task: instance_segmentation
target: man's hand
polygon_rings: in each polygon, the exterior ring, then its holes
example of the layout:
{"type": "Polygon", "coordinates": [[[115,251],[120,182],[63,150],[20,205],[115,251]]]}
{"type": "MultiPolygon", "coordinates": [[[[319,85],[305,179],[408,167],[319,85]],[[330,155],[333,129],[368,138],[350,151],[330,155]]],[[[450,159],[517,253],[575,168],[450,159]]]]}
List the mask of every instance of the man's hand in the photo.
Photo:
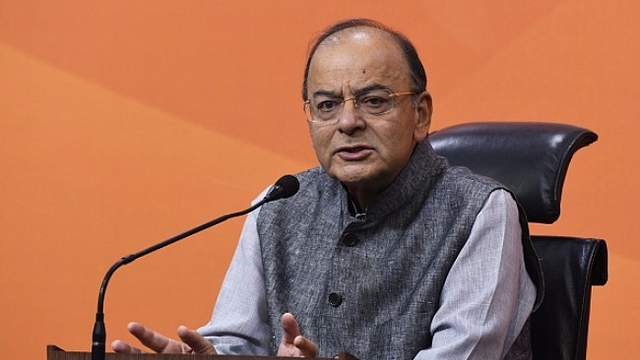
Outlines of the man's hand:
{"type": "MultiPolygon", "coordinates": [[[[187,354],[191,353],[212,355],[216,354],[214,346],[201,335],[194,330],[190,330],[184,326],[180,326],[177,331],[178,335],[183,342],[172,339],[149,329],[138,323],[133,322],[128,324],[128,330],[133,335],[144,345],[158,353],[173,354],[187,354]]],[[[120,340],[115,340],[111,345],[113,350],[118,353],[144,353],[144,351],[120,340]]]]}
{"type": "Polygon", "coordinates": [[[301,335],[299,329],[297,322],[292,314],[286,313],[281,317],[281,322],[283,330],[283,337],[278,350],[277,356],[314,358],[317,356],[318,350],[317,346],[315,343],[301,335]]]}

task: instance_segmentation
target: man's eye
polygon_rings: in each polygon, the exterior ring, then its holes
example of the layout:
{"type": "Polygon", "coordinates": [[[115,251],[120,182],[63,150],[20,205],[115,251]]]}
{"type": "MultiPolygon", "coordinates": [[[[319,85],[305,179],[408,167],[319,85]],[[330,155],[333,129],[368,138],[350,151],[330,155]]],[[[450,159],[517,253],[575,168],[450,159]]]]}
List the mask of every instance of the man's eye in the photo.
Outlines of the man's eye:
{"type": "Polygon", "coordinates": [[[320,111],[327,112],[335,110],[338,106],[340,102],[336,100],[324,100],[326,101],[322,101],[317,104],[317,109],[320,111]]]}
{"type": "Polygon", "coordinates": [[[383,97],[377,96],[365,96],[367,97],[363,97],[360,101],[358,101],[361,105],[366,106],[370,108],[374,108],[383,107],[389,102],[389,99],[383,97]]]}

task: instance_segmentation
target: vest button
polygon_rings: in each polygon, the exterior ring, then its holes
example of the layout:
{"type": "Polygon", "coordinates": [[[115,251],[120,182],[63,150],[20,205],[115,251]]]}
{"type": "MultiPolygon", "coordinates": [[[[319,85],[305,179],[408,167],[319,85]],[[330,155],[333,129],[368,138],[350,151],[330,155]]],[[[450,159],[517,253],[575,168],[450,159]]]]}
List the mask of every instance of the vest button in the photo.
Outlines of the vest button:
{"type": "Polygon", "coordinates": [[[356,235],[352,233],[348,232],[343,235],[342,240],[343,244],[347,245],[348,246],[354,246],[358,241],[358,239],[356,235]]]}
{"type": "Polygon", "coordinates": [[[330,305],[334,307],[337,307],[341,305],[342,301],[343,300],[341,295],[338,293],[332,292],[329,296],[328,300],[330,305]]]}

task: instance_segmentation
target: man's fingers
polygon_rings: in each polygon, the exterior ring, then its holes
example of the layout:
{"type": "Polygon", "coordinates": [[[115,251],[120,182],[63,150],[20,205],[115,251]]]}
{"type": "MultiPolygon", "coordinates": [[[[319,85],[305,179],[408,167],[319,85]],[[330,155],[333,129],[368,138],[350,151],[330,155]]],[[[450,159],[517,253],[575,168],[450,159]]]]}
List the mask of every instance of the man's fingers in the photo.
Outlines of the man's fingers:
{"type": "Polygon", "coordinates": [[[318,351],[318,347],[314,342],[302,336],[300,332],[298,324],[294,316],[289,313],[285,313],[281,318],[281,323],[283,330],[283,337],[278,350],[278,356],[316,358],[318,351]]]}
{"type": "Polygon", "coordinates": [[[139,354],[144,353],[144,351],[129,344],[120,340],[116,340],[112,342],[111,346],[113,350],[117,353],[134,354],[139,354]]]}
{"type": "Polygon", "coordinates": [[[171,339],[167,337],[149,329],[138,323],[130,322],[127,327],[130,333],[133,335],[144,345],[156,352],[161,353],[165,350],[171,341],[171,339]]]}
{"type": "MultiPolygon", "coordinates": [[[[127,325],[129,331],[134,336],[144,345],[157,353],[174,354],[186,354],[191,353],[212,355],[216,354],[215,347],[200,334],[183,326],[178,329],[178,334],[183,342],[177,341],[147,328],[139,323],[132,322],[127,325]]],[[[117,340],[112,343],[112,347],[115,352],[120,353],[139,354],[144,352],[144,351],[120,340],[117,340]]]]}
{"type": "Polygon", "coordinates": [[[318,348],[316,344],[308,339],[302,336],[297,336],[294,340],[293,344],[302,354],[303,357],[308,358],[313,358],[317,357],[318,352],[318,348]]]}
{"type": "Polygon", "coordinates": [[[178,329],[178,334],[181,339],[194,353],[198,354],[213,355],[217,354],[214,347],[212,343],[205,339],[201,334],[194,330],[191,330],[184,326],[180,326],[178,329]]]}
{"type": "Polygon", "coordinates": [[[290,313],[284,313],[281,318],[281,323],[283,330],[283,342],[289,344],[293,344],[296,337],[301,335],[300,333],[298,324],[294,316],[290,313]]]}

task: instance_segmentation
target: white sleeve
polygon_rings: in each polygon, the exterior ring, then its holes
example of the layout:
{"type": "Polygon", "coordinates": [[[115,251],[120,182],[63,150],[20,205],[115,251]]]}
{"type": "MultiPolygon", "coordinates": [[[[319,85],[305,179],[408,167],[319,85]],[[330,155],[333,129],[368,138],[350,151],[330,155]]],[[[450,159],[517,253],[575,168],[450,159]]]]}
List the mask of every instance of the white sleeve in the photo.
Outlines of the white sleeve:
{"type": "Polygon", "coordinates": [[[222,285],[210,322],[197,330],[213,343],[218,353],[226,355],[268,355],[271,333],[268,323],[268,318],[266,304],[266,293],[263,277],[263,268],[260,245],[257,228],[258,209],[248,215],[243,227],[238,245],[222,285]]]}
{"type": "Polygon", "coordinates": [[[517,205],[509,193],[503,190],[499,190],[492,193],[477,217],[468,240],[453,265],[445,282],[439,306],[431,324],[432,346],[418,353],[414,360],[441,359],[503,359],[522,329],[532,310],[536,295],[535,287],[526,270],[524,262],[517,205]]]}

